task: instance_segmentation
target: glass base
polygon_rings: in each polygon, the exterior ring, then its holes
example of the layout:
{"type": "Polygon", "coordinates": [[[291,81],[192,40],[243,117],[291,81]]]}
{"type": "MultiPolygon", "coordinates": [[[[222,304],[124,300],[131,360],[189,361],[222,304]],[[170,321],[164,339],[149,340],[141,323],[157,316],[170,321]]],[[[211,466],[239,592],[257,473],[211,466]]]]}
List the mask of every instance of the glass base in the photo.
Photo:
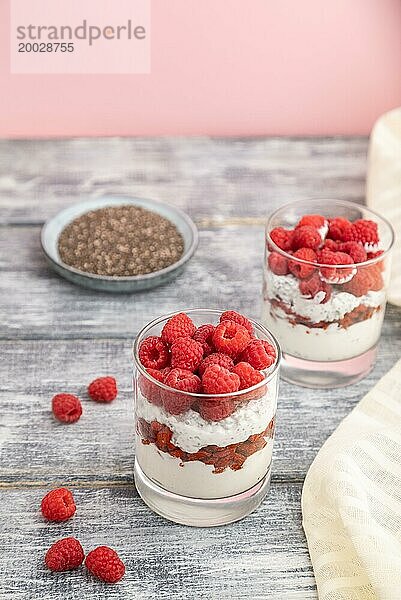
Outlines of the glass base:
{"type": "Polygon", "coordinates": [[[356,357],[342,361],[324,362],[310,361],[297,358],[283,352],[280,374],[285,381],[304,387],[324,389],[329,389],[347,386],[358,382],[370,372],[374,365],[377,353],[377,345],[366,352],[356,357]]]}
{"type": "Polygon", "coordinates": [[[181,524],[197,527],[213,527],[228,524],[244,518],[258,507],[269,491],[271,467],[260,482],[249,490],[237,495],[220,499],[196,499],[183,496],[172,493],[159,486],[146,476],[135,460],[134,475],[136,487],[143,501],[155,512],[168,520],[181,524]]]}

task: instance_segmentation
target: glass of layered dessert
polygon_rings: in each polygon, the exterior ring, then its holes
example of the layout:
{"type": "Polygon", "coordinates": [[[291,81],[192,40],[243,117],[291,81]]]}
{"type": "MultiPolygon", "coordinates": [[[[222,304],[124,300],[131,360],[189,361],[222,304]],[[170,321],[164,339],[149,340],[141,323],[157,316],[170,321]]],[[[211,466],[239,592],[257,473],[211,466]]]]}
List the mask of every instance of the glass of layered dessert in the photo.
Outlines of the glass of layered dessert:
{"type": "Polygon", "coordinates": [[[271,215],[266,226],[266,252],[264,268],[263,322],[279,340],[283,353],[281,372],[285,380],[308,387],[327,388],[338,387],[354,383],[366,375],[374,365],[386,304],[386,294],[390,273],[390,258],[394,235],[391,225],[383,218],[364,207],[351,202],[330,200],[313,200],[287,204],[271,215]]]}
{"type": "Polygon", "coordinates": [[[241,519],[255,509],[267,494],[269,486],[277,398],[280,352],[277,342],[265,327],[233,311],[196,309],[164,316],[148,324],[138,335],[133,348],[136,445],[135,480],[139,494],[149,507],[169,520],[193,526],[212,526],[225,524],[241,519]]]}

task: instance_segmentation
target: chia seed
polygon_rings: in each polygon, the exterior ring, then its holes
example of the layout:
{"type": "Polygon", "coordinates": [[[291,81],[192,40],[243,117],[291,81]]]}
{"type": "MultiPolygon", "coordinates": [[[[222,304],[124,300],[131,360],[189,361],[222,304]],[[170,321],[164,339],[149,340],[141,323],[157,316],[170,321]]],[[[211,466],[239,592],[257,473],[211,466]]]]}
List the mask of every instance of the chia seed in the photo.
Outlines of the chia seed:
{"type": "Polygon", "coordinates": [[[88,212],[72,221],[60,234],[58,242],[58,249],[61,260],[66,264],[81,271],[99,275],[121,277],[141,275],[158,271],[172,265],[182,257],[184,250],[184,241],[176,226],[170,221],[156,213],[136,206],[125,205],[121,206],[108,207],[88,212]]]}

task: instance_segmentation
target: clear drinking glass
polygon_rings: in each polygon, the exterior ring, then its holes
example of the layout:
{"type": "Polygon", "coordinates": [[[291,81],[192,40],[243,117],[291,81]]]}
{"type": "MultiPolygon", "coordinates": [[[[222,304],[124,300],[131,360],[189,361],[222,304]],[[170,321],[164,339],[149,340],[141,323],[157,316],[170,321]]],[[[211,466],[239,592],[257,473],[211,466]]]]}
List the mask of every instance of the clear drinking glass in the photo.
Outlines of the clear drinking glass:
{"type": "MultiPolygon", "coordinates": [[[[133,347],[134,369],[135,429],[136,435],[135,483],[140,496],[151,509],[165,518],[180,523],[195,526],[213,526],[225,524],[241,519],[256,508],[267,494],[269,486],[277,399],[280,350],[276,340],[265,327],[252,320],[255,337],[266,340],[276,348],[277,362],[264,372],[265,378],[254,387],[228,394],[204,395],[184,392],[168,387],[150,376],[140,362],[138,352],[142,340],[149,336],[158,336],[171,314],[156,319],[143,328],[137,337],[133,347]],[[198,413],[201,402],[216,403],[234,403],[235,411],[221,421],[207,421],[198,413]],[[163,402],[172,394],[179,398],[189,409],[178,415],[168,414],[163,402]]],[[[205,309],[196,309],[185,311],[197,326],[207,323],[218,324],[221,311],[205,309]]]]}
{"type": "MultiPolygon", "coordinates": [[[[389,284],[391,252],[394,236],[391,225],[377,214],[363,206],[351,202],[332,200],[310,200],[288,204],[275,211],[268,220],[266,230],[262,321],[279,340],[283,354],[281,373],[285,380],[308,387],[325,388],[341,387],[356,382],[365,376],[374,365],[386,304],[386,291],[389,284]],[[318,214],[327,218],[344,217],[353,222],[358,219],[367,219],[377,223],[379,232],[381,254],[356,265],[323,265],[298,259],[278,247],[270,237],[270,233],[276,226],[292,230],[303,215],[318,214]],[[294,269],[310,269],[308,277],[313,279],[313,285],[294,276],[294,269]],[[316,280],[323,291],[316,292],[316,280]]],[[[373,255],[376,248],[368,248],[373,255]]]]}

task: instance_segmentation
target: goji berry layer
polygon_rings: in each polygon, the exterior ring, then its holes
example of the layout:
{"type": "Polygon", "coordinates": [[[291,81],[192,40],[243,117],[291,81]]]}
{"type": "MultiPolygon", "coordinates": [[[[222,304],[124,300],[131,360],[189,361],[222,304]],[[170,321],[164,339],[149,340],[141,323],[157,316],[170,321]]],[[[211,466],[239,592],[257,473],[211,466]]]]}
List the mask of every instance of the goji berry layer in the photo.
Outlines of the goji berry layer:
{"type": "Polygon", "coordinates": [[[245,441],[222,447],[214,445],[210,445],[203,447],[195,453],[189,453],[184,451],[172,443],[173,433],[169,427],[156,421],[148,422],[142,418],[138,420],[137,427],[142,443],[146,445],[153,444],[161,451],[168,454],[173,457],[179,459],[182,463],[194,461],[199,461],[214,467],[213,473],[218,474],[222,473],[228,468],[234,471],[241,469],[248,457],[262,449],[267,445],[267,439],[273,439],[275,423],[274,417],[263,432],[249,436],[245,441]]]}

